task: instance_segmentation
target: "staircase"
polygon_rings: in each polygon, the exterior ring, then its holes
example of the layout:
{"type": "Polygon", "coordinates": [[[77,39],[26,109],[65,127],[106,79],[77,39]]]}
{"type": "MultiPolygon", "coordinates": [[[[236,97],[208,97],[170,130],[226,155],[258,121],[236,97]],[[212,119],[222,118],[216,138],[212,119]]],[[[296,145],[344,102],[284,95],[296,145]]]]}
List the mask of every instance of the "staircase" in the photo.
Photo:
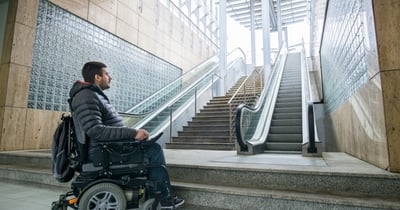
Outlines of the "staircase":
{"type": "MultiPolygon", "coordinates": [[[[235,113],[236,108],[240,103],[239,101],[231,103],[231,106],[234,107],[233,112],[228,102],[234,93],[235,93],[245,80],[247,77],[242,77],[228,92],[225,96],[215,97],[202,109],[193,117],[191,122],[188,122],[188,126],[184,126],[182,131],[178,131],[178,136],[172,137],[172,141],[170,143],[166,143],[166,148],[171,149],[194,149],[217,150],[235,150],[235,141],[236,139],[234,131],[230,125],[232,125],[232,117],[235,113]]],[[[246,91],[247,95],[249,92],[254,93],[250,100],[249,105],[251,105],[255,103],[261,90],[261,84],[256,84],[252,89],[248,88],[246,91]]],[[[239,92],[237,98],[244,97],[244,93],[239,92]]]]}
{"type": "Polygon", "coordinates": [[[301,153],[302,137],[302,95],[301,78],[300,53],[289,53],[287,59],[286,64],[284,68],[276,103],[269,132],[265,146],[265,152],[301,153]]]}

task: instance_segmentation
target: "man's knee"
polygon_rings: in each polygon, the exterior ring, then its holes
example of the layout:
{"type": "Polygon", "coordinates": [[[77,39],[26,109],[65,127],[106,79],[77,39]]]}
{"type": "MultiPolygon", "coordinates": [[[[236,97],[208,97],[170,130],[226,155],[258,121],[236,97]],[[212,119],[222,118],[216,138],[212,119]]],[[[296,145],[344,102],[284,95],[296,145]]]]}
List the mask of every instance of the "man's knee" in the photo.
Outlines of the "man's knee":
{"type": "Polygon", "coordinates": [[[155,143],[148,145],[146,145],[144,149],[145,151],[145,153],[155,154],[159,154],[161,153],[162,155],[162,148],[159,144],[155,143]]]}

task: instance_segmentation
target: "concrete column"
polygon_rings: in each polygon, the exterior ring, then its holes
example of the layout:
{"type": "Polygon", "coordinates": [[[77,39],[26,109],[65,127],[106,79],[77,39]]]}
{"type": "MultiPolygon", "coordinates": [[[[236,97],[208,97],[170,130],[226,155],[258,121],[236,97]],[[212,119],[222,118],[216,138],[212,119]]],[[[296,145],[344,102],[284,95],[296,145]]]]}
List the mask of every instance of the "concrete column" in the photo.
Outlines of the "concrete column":
{"type": "Polygon", "coordinates": [[[288,37],[288,32],[287,27],[284,27],[283,30],[285,37],[286,48],[287,47],[288,47],[289,42],[288,37]]]}
{"type": "Polygon", "coordinates": [[[400,59],[399,61],[400,53],[400,41],[399,37],[400,31],[400,26],[399,22],[400,18],[400,2],[397,0],[372,0],[375,26],[379,65],[379,73],[381,80],[381,84],[383,100],[383,106],[385,117],[386,132],[389,157],[389,170],[392,172],[400,172],[400,108],[400,59]]]}
{"type": "Polygon", "coordinates": [[[281,0],[278,0],[276,1],[277,5],[277,23],[278,21],[277,26],[278,32],[279,50],[282,46],[282,41],[283,43],[282,36],[282,28],[281,11],[281,0]]]}
{"type": "Polygon", "coordinates": [[[219,69],[217,73],[220,77],[214,90],[214,96],[221,96],[225,94],[225,77],[226,73],[227,57],[227,43],[226,39],[227,35],[226,22],[226,0],[221,0],[219,3],[219,25],[220,29],[219,40],[220,45],[219,54],[219,69]]]}
{"type": "Polygon", "coordinates": [[[3,50],[1,55],[0,76],[0,151],[31,149],[40,144],[31,145],[33,141],[29,141],[36,137],[40,141],[50,141],[31,134],[36,130],[53,131],[47,120],[45,129],[37,126],[40,122],[32,114],[31,110],[27,109],[30,74],[31,73],[35,31],[39,0],[25,1],[10,0],[8,3],[7,19],[5,23],[3,50]]]}
{"type": "Polygon", "coordinates": [[[269,0],[262,0],[262,18],[263,38],[263,48],[264,68],[264,81],[267,79],[269,74],[270,74],[271,68],[270,46],[270,27],[269,8],[269,0]]]}
{"type": "Polygon", "coordinates": [[[250,0],[250,4],[251,20],[251,50],[252,62],[252,66],[255,66],[256,64],[256,58],[255,41],[255,25],[254,8],[254,0],[250,0]]]}

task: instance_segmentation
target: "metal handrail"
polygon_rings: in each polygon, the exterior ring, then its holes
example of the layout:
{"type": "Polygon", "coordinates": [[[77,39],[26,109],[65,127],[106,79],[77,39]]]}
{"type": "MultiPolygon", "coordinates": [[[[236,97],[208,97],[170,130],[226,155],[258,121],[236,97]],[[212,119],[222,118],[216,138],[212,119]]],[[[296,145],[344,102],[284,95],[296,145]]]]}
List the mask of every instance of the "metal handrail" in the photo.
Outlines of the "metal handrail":
{"type": "Polygon", "coordinates": [[[301,52],[301,61],[302,59],[301,65],[302,87],[302,113],[303,145],[309,143],[307,150],[308,153],[317,153],[317,149],[315,143],[315,124],[313,106],[313,100],[311,94],[311,88],[308,68],[306,59],[304,42],[302,39],[301,52]]]}
{"type": "MultiPolygon", "coordinates": [[[[123,113],[130,113],[134,111],[136,109],[154,98],[154,97],[163,92],[172,86],[179,82],[179,83],[182,82],[182,78],[187,75],[192,74],[194,74],[204,68],[211,67],[209,66],[217,64],[218,57],[216,56],[214,56],[197,65],[187,72],[182,75],[178,78],[174,80],[167,85],[160,89],[137,104],[126,111],[123,113]]],[[[132,113],[135,114],[140,114],[138,113],[132,113]]]]}
{"type": "Polygon", "coordinates": [[[218,67],[219,66],[214,66],[213,68],[208,71],[208,72],[193,83],[193,84],[182,91],[177,95],[168,101],[156,110],[150,113],[150,115],[149,115],[142,120],[136,125],[135,126],[136,128],[140,128],[144,126],[165,109],[171,106],[172,105],[185,95],[197,87],[195,86],[205,79],[206,79],[211,75],[209,74],[214,75],[212,74],[218,67]]]}
{"type": "MultiPolygon", "coordinates": [[[[160,113],[164,110],[171,106],[181,98],[187,94],[191,91],[198,87],[196,86],[199,84],[209,77],[212,77],[212,83],[214,83],[214,76],[216,76],[220,78],[221,77],[213,73],[220,67],[218,66],[220,65],[216,64],[203,75],[194,82],[189,86],[183,90],[181,91],[174,97],[169,100],[160,107],[150,113],[143,119],[142,119],[134,125],[136,128],[140,128],[144,126],[160,113]]],[[[234,60],[230,62],[229,66],[233,63],[235,62],[237,57],[232,58],[235,52],[239,50],[239,51],[244,52],[239,48],[235,49],[229,53],[228,57],[228,61],[234,60]]]]}
{"type": "Polygon", "coordinates": [[[248,104],[253,101],[256,97],[257,89],[258,86],[262,86],[262,82],[259,84],[257,84],[257,78],[260,78],[262,81],[262,71],[258,72],[256,68],[255,68],[251,75],[246,78],[241,84],[235,92],[227,103],[229,107],[229,137],[231,142],[235,131],[235,126],[233,126],[235,122],[235,113],[237,106],[234,106],[234,104],[248,104]],[[247,91],[249,90],[254,90],[252,91],[247,91]],[[238,95],[240,94],[238,93],[244,93],[242,94],[238,95]]]}
{"type": "MultiPolygon", "coordinates": [[[[126,111],[121,113],[128,113],[140,115],[145,114],[151,114],[154,110],[149,111],[146,113],[131,113],[133,112],[140,107],[157,97],[160,98],[159,94],[163,93],[170,88],[175,86],[179,86],[182,82],[185,76],[192,74],[196,75],[199,70],[202,75],[203,75],[207,74],[211,72],[211,69],[215,69],[215,66],[219,65],[218,64],[218,56],[213,56],[200,64],[196,66],[178,78],[171,82],[167,85],[146,98],[137,104],[126,111]],[[205,71],[205,72],[201,70],[204,69],[209,69],[205,71]]],[[[245,60],[246,59],[246,55],[245,54],[241,48],[235,48],[228,54],[228,58],[232,60],[233,55],[237,52],[242,53],[242,54],[245,60]]],[[[188,87],[192,86],[196,84],[196,82],[191,82],[189,86],[188,87]]],[[[200,80],[195,80],[198,81],[200,80]]]]}

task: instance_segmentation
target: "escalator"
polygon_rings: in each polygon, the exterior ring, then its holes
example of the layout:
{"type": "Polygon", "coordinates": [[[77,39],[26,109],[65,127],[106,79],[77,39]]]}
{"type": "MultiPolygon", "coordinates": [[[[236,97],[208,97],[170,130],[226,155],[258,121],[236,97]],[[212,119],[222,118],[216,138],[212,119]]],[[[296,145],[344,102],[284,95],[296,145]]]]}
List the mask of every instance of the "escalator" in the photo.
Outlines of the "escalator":
{"type": "Polygon", "coordinates": [[[302,135],[302,105],[301,76],[300,57],[300,53],[290,53],[287,57],[278,92],[268,136],[265,145],[265,152],[301,153],[302,135]]]}
{"type": "MultiPolygon", "coordinates": [[[[194,116],[197,110],[212,98],[214,84],[220,77],[214,73],[219,69],[218,57],[213,57],[189,71],[152,95],[121,114],[123,116],[125,125],[136,128],[144,128],[152,135],[160,132],[164,132],[163,138],[160,143],[168,142],[171,134],[176,133],[177,128],[181,127],[194,116]]],[[[236,77],[231,79],[235,81],[245,74],[245,62],[245,58],[244,53],[240,50],[234,50],[228,55],[227,64],[227,73],[236,77]]]]}
{"type": "Polygon", "coordinates": [[[280,51],[274,66],[271,72],[266,79],[265,85],[257,105],[253,108],[242,104],[238,108],[236,118],[236,123],[237,153],[242,154],[273,153],[297,154],[316,153],[314,129],[315,125],[313,118],[313,107],[309,97],[309,86],[308,73],[305,67],[304,51],[287,52],[287,50],[284,46],[280,51]]]}

